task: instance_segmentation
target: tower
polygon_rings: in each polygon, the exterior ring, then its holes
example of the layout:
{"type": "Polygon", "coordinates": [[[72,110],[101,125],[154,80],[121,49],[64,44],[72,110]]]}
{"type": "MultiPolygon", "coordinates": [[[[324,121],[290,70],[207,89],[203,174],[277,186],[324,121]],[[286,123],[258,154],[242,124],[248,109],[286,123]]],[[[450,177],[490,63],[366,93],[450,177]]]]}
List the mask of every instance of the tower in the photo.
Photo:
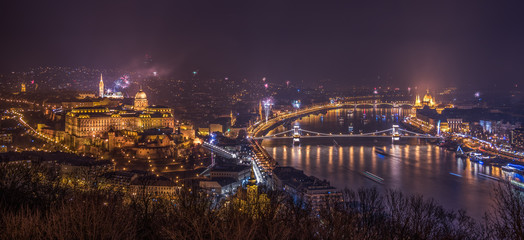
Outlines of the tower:
{"type": "Polygon", "coordinates": [[[21,91],[22,93],[26,92],[26,87],[25,83],[22,83],[21,86],[21,91]]]}
{"type": "Polygon", "coordinates": [[[99,90],[99,97],[102,98],[104,97],[104,86],[102,74],[100,75],[99,90]]]}
{"type": "Polygon", "coordinates": [[[134,105],[134,110],[136,111],[140,111],[144,110],[148,107],[148,103],[146,94],[145,93],[142,89],[142,87],[140,87],[140,89],[135,96],[134,105]]]}
{"type": "Polygon", "coordinates": [[[109,128],[111,129],[108,132],[108,150],[110,151],[114,150],[115,146],[115,130],[114,132],[113,128],[109,128]]]}
{"type": "Polygon", "coordinates": [[[262,101],[259,101],[259,110],[258,108],[260,120],[264,119],[263,118],[262,111],[262,101]]]}
{"type": "Polygon", "coordinates": [[[230,116],[230,125],[233,126],[235,125],[236,121],[236,119],[233,114],[233,112],[231,109],[230,116]]]}
{"type": "Polygon", "coordinates": [[[254,202],[257,197],[258,193],[258,186],[256,185],[257,181],[255,177],[253,166],[252,165],[250,177],[248,181],[247,188],[247,197],[248,202],[254,202]]]}

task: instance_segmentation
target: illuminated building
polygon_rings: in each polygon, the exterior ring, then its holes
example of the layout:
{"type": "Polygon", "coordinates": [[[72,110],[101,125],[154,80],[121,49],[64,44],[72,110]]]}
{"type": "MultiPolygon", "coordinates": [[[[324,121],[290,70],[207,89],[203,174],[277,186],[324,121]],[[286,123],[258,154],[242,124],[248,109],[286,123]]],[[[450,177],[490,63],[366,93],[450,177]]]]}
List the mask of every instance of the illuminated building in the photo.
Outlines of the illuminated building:
{"type": "Polygon", "coordinates": [[[197,133],[198,131],[198,134],[202,136],[206,136],[210,134],[210,130],[209,128],[201,127],[202,128],[198,128],[197,133]]]}
{"type": "Polygon", "coordinates": [[[440,125],[440,131],[443,132],[450,132],[450,130],[448,122],[441,122],[440,125]]]}
{"type": "Polygon", "coordinates": [[[124,97],[124,96],[122,92],[112,92],[108,90],[109,91],[104,94],[105,99],[106,98],[121,99],[125,98],[124,97]]]}
{"type": "Polygon", "coordinates": [[[75,108],[66,115],[66,133],[80,137],[97,136],[107,132],[112,128],[115,130],[130,130],[139,131],[152,128],[162,128],[166,127],[170,128],[174,128],[174,119],[170,109],[165,107],[150,106],[144,111],[131,111],[112,109],[105,107],[85,107],[75,108]]]}
{"type": "Polygon", "coordinates": [[[75,108],[66,114],[65,127],[65,132],[72,137],[71,141],[76,143],[81,138],[101,137],[111,129],[115,131],[125,130],[141,132],[147,129],[158,128],[175,128],[175,123],[171,108],[160,106],[147,106],[147,99],[146,95],[143,91],[139,91],[136,96],[133,109],[127,109],[120,107],[110,108],[106,106],[83,107],[75,108]]]}
{"type": "MultiPolygon", "coordinates": [[[[147,158],[155,159],[159,159],[163,157],[174,157],[175,153],[174,149],[172,148],[173,144],[170,137],[166,134],[161,133],[161,131],[157,132],[155,129],[144,131],[137,144],[137,147],[133,148],[132,149],[136,156],[136,158],[146,159],[147,158]]],[[[166,132],[169,134],[169,131],[166,132]]]]}
{"type": "Polygon", "coordinates": [[[429,94],[429,90],[427,90],[427,91],[422,100],[422,102],[419,95],[416,96],[415,107],[421,108],[425,106],[427,106],[431,108],[436,107],[436,105],[435,101],[431,95],[429,94]]]}
{"type": "Polygon", "coordinates": [[[511,133],[511,144],[521,149],[524,149],[524,128],[515,128],[517,129],[513,129],[511,133]]]}
{"type": "Polygon", "coordinates": [[[23,82],[21,85],[21,91],[22,93],[26,92],[26,86],[23,82]]]}
{"type": "Polygon", "coordinates": [[[147,97],[145,93],[145,91],[144,93],[141,87],[139,91],[135,96],[134,105],[134,110],[139,111],[141,111],[147,108],[148,104],[147,97]]]}
{"type": "Polygon", "coordinates": [[[448,127],[450,132],[465,132],[469,131],[469,124],[464,122],[462,118],[449,118],[445,121],[447,121],[448,127]]]}
{"type": "Polygon", "coordinates": [[[79,99],[94,98],[96,97],[96,94],[91,92],[79,92],[76,98],[79,99]]]}
{"type": "Polygon", "coordinates": [[[102,74],[100,75],[99,90],[99,97],[102,98],[104,97],[104,85],[103,81],[102,74]]]}
{"type": "Polygon", "coordinates": [[[455,107],[451,104],[437,104],[435,99],[433,97],[429,92],[429,89],[428,89],[422,99],[421,99],[419,95],[416,96],[415,105],[414,107],[417,109],[421,109],[426,107],[432,109],[436,109],[437,113],[441,114],[443,110],[447,108],[453,108],[455,107]]]}
{"type": "Polygon", "coordinates": [[[433,107],[435,104],[433,97],[429,94],[429,90],[427,90],[427,92],[424,96],[422,103],[422,104],[426,106],[433,107]]]}
{"type": "Polygon", "coordinates": [[[187,140],[188,139],[195,139],[195,130],[194,130],[192,125],[188,124],[179,124],[178,127],[178,131],[177,131],[183,138],[187,140]]]}

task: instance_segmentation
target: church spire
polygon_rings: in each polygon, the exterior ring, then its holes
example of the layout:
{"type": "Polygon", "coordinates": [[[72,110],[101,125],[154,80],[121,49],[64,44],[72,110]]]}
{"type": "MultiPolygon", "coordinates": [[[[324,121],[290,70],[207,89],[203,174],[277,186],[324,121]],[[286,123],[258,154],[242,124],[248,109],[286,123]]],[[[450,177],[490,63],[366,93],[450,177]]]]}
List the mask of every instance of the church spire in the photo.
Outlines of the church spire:
{"type": "Polygon", "coordinates": [[[104,86],[102,72],[100,76],[99,89],[99,97],[103,98],[104,96],[104,86]]]}

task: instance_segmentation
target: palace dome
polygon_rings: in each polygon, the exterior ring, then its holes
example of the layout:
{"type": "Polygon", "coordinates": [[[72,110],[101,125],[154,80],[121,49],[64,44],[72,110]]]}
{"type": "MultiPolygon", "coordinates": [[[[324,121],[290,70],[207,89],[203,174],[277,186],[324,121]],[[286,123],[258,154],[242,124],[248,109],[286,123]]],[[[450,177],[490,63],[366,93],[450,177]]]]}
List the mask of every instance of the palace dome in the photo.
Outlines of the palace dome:
{"type": "Polygon", "coordinates": [[[147,99],[146,93],[141,90],[140,90],[136,93],[135,98],[136,99],[147,99]]]}

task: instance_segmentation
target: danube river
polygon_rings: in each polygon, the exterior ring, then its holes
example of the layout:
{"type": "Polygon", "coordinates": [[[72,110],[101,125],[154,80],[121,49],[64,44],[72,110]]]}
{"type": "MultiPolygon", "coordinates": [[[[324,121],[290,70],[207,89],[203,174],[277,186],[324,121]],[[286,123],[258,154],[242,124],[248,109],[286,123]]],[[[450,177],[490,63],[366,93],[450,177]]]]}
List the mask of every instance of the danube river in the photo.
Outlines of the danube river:
{"type": "MultiPolygon", "coordinates": [[[[471,217],[480,219],[491,203],[490,194],[497,183],[492,177],[501,178],[503,174],[499,168],[483,166],[465,159],[456,159],[454,153],[445,150],[431,143],[414,139],[402,140],[395,142],[388,138],[374,139],[342,139],[309,138],[302,139],[299,146],[293,146],[291,139],[264,140],[263,145],[270,154],[283,166],[291,166],[304,171],[305,174],[328,180],[334,186],[340,189],[346,188],[373,187],[380,189],[399,189],[406,193],[415,194],[421,194],[426,197],[433,198],[448,209],[465,209],[471,217]],[[366,171],[376,175],[384,179],[382,183],[376,182],[364,176],[366,171]],[[389,155],[385,157],[374,152],[377,147],[383,148],[389,155]]],[[[408,109],[395,110],[391,109],[369,109],[358,109],[352,113],[347,109],[330,110],[326,113],[307,116],[297,120],[302,129],[333,134],[346,133],[353,127],[353,133],[366,132],[388,129],[414,110],[408,109]]],[[[281,126],[273,130],[269,134],[281,132],[292,128],[291,124],[285,126],[281,126]]]]}

